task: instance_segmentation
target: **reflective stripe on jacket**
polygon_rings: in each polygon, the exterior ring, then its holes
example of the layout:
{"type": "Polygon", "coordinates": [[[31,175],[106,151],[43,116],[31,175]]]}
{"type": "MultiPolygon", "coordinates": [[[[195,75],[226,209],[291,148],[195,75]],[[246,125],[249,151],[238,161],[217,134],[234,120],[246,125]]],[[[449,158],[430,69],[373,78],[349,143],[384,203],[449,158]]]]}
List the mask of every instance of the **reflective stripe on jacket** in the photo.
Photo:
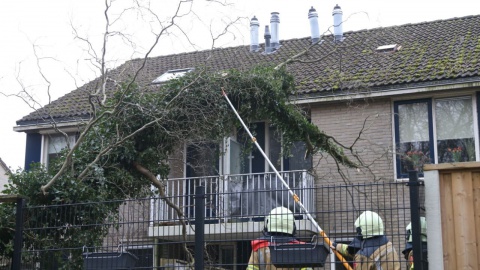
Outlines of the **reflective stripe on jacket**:
{"type": "Polygon", "coordinates": [[[413,270],[414,268],[413,254],[413,250],[412,250],[408,253],[407,257],[408,255],[408,268],[409,270],[413,270]]]}

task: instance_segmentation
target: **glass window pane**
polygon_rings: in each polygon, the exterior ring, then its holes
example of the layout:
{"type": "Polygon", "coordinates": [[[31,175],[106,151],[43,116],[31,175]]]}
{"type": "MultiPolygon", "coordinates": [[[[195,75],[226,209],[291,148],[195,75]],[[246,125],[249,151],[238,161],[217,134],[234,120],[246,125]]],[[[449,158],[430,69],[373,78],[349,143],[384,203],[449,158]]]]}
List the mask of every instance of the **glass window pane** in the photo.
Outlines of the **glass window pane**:
{"type": "Polygon", "coordinates": [[[459,98],[440,99],[435,102],[435,107],[436,120],[438,163],[452,162],[475,161],[475,142],[474,137],[473,114],[472,101],[471,97],[457,97],[459,98]]]}
{"type": "Polygon", "coordinates": [[[430,154],[428,112],[428,102],[420,102],[416,103],[402,104],[398,105],[399,135],[399,143],[397,146],[397,152],[400,157],[400,174],[407,174],[409,169],[415,169],[422,173],[422,168],[423,164],[431,163],[430,158],[430,154]]]}
{"type": "MultiPolygon", "coordinates": [[[[281,171],[282,169],[282,152],[281,137],[276,127],[270,126],[269,127],[269,155],[268,155],[271,162],[275,167],[276,171],[281,171]]],[[[274,170],[269,165],[268,170],[268,171],[273,172],[274,170]]]]}
{"type": "Polygon", "coordinates": [[[399,121],[400,142],[429,141],[428,114],[428,103],[413,103],[411,104],[398,105],[399,121]]]}
{"type": "Polygon", "coordinates": [[[288,159],[289,161],[290,170],[308,170],[312,168],[312,156],[305,158],[306,148],[306,144],[303,142],[294,142],[291,149],[291,154],[288,159]]]}
{"type": "Polygon", "coordinates": [[[67,142],[65,136],[61,135],[52,135],[50,136],[49,137],[48,150],[48,154],[52,154],[60,152],[63,149],[67,147],[67,142]]]}
{"type": "Polygon", "coordinates": [[[241,169],[243,168],[243,170],[245,166],[242,167],[242,163],[244,163],[242,157],[242,148],[241,144],[231,139],[229,141],[230,149],[229,150],[230,155],[229,158],[230,170],[230,174],[237,174],[243,173],[245,172],[241,169]]]}
{"type": "MultiPolygon", "coordinates": [[[[60,155],[58,153],[62,150],[67,147],[67,140],[64,135],[60,134],[56,134],[54,135],[48,135],[47,157],[47,161],[46,159],[47,164],[49,164],[60,155]]],[[[75,141],[75,135],[73,134],[69,134],[68,137],[69,142],[68,143],[70,148],[74,145],[75,141]]]]}

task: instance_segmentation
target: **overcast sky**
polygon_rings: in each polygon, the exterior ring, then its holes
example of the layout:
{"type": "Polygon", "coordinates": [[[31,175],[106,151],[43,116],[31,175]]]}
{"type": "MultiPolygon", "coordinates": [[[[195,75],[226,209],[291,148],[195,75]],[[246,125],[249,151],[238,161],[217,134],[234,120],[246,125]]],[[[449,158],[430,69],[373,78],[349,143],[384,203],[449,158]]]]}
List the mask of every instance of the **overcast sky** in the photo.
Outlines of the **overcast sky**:
{"type": "MultiPolygon", "coordinates": [[[[54,100],[98,76],[98,71],[92,64],[92,54],[88,52],[86,43],[81,39],[88,39],[99,55],[102,35],[105,28],[104,1],[98,0],[1,0],[0,8],[0,93],[9,94],[16,94],[25,89],[38,103],[35,108],[54,100]],[[75,34],[82,38],[75,38],[75,34]]],[[[249,44],[249,19],[255,15],[259,20],[262,37],[264,27],[269,21],[271,12],[275,11],[280,13],[280,40],[310,36],[308,11],[312,5],[318,11],[321,33],[333,24],[332,11],[336,3],[343,9],[344,31],[351,31],[480,14],[480,0],[441,1],[419,0],[390,1],[378,0],[318,1],[304,0],[222,0],[233,4],[224,7],[198,0],[194,0],[193,7],[195,13],[178,19],[183,31],[188,35],[188,39],[180,32],[173,29],[172,34],[162,39],[158,47],[153,51],[152,55],[179,53],[188,51],[249,44]],[[233,22],[238,18],[243,18],[235,23],[230,29],[231,33],[224,36],[212,45],[211,33],[216,37],[226,24],[233,22]]],[[[121,20],[116,21],[112,29],[128,34],[122,38],[110,37],[107,53],[109,67],[115,67],[129,59],[141,57],[153,42],[153,37],[150,30],[159,30],[154,23],[154,17],[144,11],[127,10],[121,20]]],[[[32,103],[28,104],[18,98],[0,95],[0,158],[14,170],[24,167],[25,141],[25,134],[12,131],[16,121],[34,110],[32,103]]],[[[176,5],[177,0],[152,0],[151,7],[159,17],[163,19],[172,14],[176,5]]],[[[116,0],[110,11],[111,22],[127,7],[132,6],[129,0],[116,0]]]]}

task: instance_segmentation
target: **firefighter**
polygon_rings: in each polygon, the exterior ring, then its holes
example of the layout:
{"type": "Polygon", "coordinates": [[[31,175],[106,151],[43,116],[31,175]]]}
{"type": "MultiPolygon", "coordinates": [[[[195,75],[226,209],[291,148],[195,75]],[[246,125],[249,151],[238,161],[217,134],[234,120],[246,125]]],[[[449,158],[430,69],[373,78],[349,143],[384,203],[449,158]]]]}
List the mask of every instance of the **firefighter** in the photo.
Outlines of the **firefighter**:
{"type": "MultiPolygon", "coordinates": [[[[293,213],[288,209],[284,207],[276,207],[265,217],[263,233],[265,235],[251,242],[252,248],[252,252],[246,270],[273,270],[278,269],[271,263],[269,246],[272,239],[275,241],[275,244],[288,243],[302,243],[294,237],[296,231],[293,213]]],[[[311,268],[280,268],[283,269],[294,269],[311,270],[311,268]]]]}
{"type": "Polygon", "coordinates": [[[350,244],[334,244],[330,247],[337,250],[344,256],[347,261],[353,259],[353,270],[400,270],[400,263],[398,255],[395,249],[384,233],[384,225],[382,219],[377,213],[370,211],[365,211],[359,216],[355,222],[355,224],[357,235],[350,244]]]}
{"type": "MultiPolygon", "coordinates": [[[[402,252],[405,257],[407,261],[407,269],[409,270],[413,270],[414,268],[413,254],[412,233],[411,226],[411,222],[407,225],[406,230],[406,244],[405,248],[402,252]]],[[[427,261],[427,255],[428,257],[427,248],[427,226],[425,217],[420,217],[421,228],[422,250],[423,256],[423,260],[427,261]]]]}

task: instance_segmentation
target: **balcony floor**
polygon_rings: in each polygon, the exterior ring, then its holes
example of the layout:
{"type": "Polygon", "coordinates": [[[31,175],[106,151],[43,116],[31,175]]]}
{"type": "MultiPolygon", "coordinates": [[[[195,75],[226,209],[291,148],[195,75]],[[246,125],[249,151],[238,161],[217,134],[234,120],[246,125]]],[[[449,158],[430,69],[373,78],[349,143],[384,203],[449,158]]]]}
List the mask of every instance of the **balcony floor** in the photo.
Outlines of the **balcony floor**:
{"type": "MultiPolygon", "coordinates": [[[[205,224],[205,240],[217,240],[224,239],[227,237],[231,239],[246,240],[254,239],[260,236],[264,226],[264,221],[230,222],[218,222],[214,224],[205,224]]],[[[182,240],[182,226],[178,224],[166,225],[150,226],[148,232],[149,237],[153,237],[165,240],[169,240],[173,241],[178,240],[182,240]]],[[[302,237],[309,237],[312,235],[317,233],[317,230],[311,221],[303,219],[295,221],[297,230],[297,236],[302,237]]],[[[187,240],[193,241],[195,236],[195,224],[187,224],[186,232],[187,240]]]]}

